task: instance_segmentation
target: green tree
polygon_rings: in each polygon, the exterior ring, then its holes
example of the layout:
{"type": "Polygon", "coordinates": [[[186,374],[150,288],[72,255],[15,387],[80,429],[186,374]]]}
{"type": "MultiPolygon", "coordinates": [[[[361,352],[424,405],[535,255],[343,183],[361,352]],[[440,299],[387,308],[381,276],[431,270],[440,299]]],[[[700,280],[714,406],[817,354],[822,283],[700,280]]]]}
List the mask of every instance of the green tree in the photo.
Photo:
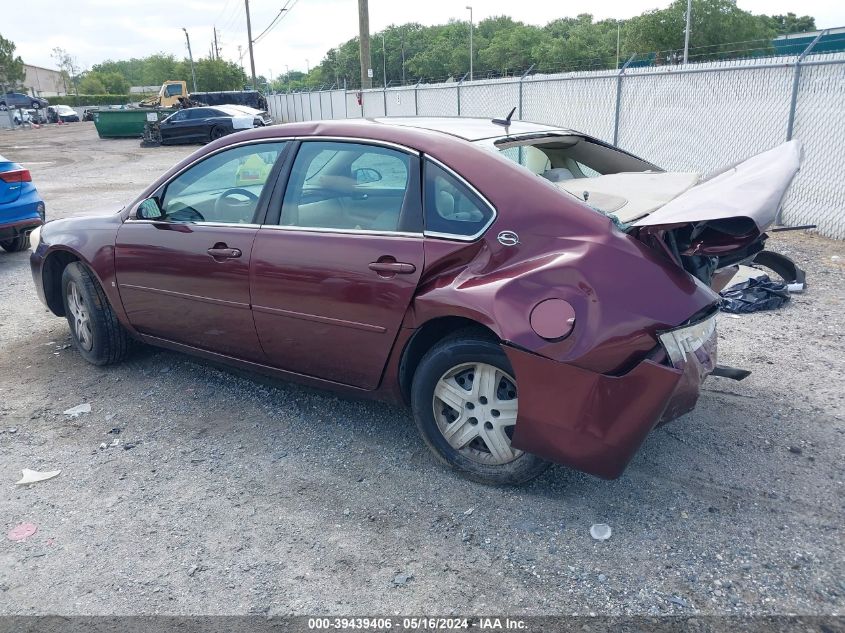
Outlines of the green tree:
{"type": "Polygon", "coordinates": [[[775,31],[778,35],[782,35],[807,32],[816,30],[815,20],[813,17],[806,15],[799,17],[794,13],[790,12],[784,15],[761,16],[767,26],[775,31]]]}
{"type": "Polygon", "coordinates": [[[130,85],[127,79],[121,74],[117,72],[102,73],[102,81],[108,94],[124,95],[129,93],[130,85]]]}
{"type": "MultiPolygon", "coordinates": [[[[244,72],[238,64],[232,62],[210,58],[201,58],[194,63],[197,80],[197,87],[200,92],[235,90],[242,90],[248,81],[244,72]]],[[[192,89],[190,60],[184,60],[176,65],[173,79],[186,78],[190,90],[192,89]]]]}
{"type": "MultiPolygon", "coordinates": [[[[774,31],[758,17],[737,7],[735,0],[693,0],[689,48],[698,50],[691,54],[690,61],[699,61],[727,56],[735,57],[754,48],[767,49],[774,31]]],[[[683,49],[685,24],[686,0],[676,0],[666,9],[649,11],[626,22],[624,30],[624,46],[626,52],[645,53],[655,51],[660,52],[658,60],[683,49]]]]}
{"type": "Polygon", "coordinates": [[[538,69],[542,72],[554,72],[564,70],[590,70],[614,67],[616,62],[617,22],[613,20],[607,20],[595,23],[591,14],[582,14],[574,18],[565,18],[553,21],[544,28],[547,38],[536,51],[538,69]]]}
{"type": "Polygon", "coordinates": [[[73,87],[77,95],[79,94],[78,87],[78,81],[80,69],[77,60],[64,49],[60,47],[53,47],[51,55],[55,60],[63,79],[65,92],[68,93],[68,84],[73,87]]]}
{"type": "Polygon", "coordinates": [[[89,95],[106,94],[107,90],[105,85],[102,80],[102,74],[97,72],[88,72],[79,79],[79,89],[82,94],[89,95]]]}
{"type": "Polygon", "coordinates": [[[24,70],[24,64],[21,57],[15,55],[16,48],[14,43],[0,35],[0,86],[4,86],[15,87],[17,83],[23,80],[25,75],[24,70]]]}

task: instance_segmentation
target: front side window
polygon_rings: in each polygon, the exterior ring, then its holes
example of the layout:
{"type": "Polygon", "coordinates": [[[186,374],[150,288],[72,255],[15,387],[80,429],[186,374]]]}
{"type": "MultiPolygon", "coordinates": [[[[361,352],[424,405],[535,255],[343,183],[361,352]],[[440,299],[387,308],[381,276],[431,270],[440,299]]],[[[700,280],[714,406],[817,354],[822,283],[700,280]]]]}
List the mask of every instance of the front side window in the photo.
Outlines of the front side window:
{"type": "Polygon", "coordinates": [[[493,216],[493,210],[464,184],[440,166],[429,161],[425,163],[424,186],[425,231],[430,232],[465,237],[476,236],[486,228],[493,216]]]}
{"type": "Polygon", "coordinates": [[[281,225],[293,227],[373,231],[421,231],[418,157],[392,148],[349,142],[308,141],[302,144],[294,162],[282,206],[281,225]]]}
{"type": "Polygon", "coordinates": [[[167,185],[160,205],[165,221],[189,222],[254,223],[259,200],[273,166],[286,146],[285,142],[259,143],[233,148],[213,155],[185,171],[167,185]]]}
{"type": "Polygon", "coordinates": [[[170,84],[166,86],[166,96],[182,96],[182,89],[181,84],[170,84]]]}

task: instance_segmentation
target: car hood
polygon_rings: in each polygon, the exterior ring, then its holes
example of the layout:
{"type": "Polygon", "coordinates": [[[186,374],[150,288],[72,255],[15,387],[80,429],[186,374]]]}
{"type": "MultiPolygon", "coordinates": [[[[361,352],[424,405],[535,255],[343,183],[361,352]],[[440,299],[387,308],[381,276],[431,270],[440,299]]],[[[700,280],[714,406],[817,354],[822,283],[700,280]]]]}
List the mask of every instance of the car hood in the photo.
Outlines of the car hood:
{"type": "Polygon", "coordinates": [[[799,141],[793,140],[711,174],[698,184],[688,189],[648,215],[632,223],[633,227],[669,227],[685,224],[697,224],[716,221],[744,220],[752,222],[758,233],[762,233],[773,224],[790,185],[800,168],[803,150],[799,141]]]}

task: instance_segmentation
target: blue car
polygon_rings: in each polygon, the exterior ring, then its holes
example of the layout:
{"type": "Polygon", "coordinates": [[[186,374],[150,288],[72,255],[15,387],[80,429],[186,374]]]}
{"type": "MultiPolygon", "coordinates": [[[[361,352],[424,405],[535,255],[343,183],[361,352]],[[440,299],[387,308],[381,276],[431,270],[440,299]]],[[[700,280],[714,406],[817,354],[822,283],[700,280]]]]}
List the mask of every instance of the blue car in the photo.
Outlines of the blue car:
{"type": "Polygon", "coordinates": [[[30,171],[23,168],[18,164],[7,160],[0,154],[0,247],[9,252],[17,252],[29,248],[31,232],[45,222],[45,205],[32,182],[30,171]]]}

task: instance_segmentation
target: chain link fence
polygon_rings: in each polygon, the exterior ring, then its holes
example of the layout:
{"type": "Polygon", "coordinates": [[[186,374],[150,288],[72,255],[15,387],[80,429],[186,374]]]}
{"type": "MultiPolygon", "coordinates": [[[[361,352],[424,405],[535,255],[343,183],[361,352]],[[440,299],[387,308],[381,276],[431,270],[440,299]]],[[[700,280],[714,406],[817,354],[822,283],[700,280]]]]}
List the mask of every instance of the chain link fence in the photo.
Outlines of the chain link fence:
{"type": "Polygon", "coordinates": [[[821,235],[845,240],[845,52],[811,56],[808,49],[804,55],[658,67],[628,68],[626,64],[619,70],[546,75],[469,82],[462,81],[359,91],[332,90],[273,95],[268,99],[271,116],[281,122],[312,120],[394,116],[433,116],[502,117],[516,106],[515,118],[577,130],[617,145],[668,170],[706,172],[743,159],[795,137],[803,143],[805,154],[802,168],[786,200],[780,217],[785,225],[816,224],[821,235]]]}

